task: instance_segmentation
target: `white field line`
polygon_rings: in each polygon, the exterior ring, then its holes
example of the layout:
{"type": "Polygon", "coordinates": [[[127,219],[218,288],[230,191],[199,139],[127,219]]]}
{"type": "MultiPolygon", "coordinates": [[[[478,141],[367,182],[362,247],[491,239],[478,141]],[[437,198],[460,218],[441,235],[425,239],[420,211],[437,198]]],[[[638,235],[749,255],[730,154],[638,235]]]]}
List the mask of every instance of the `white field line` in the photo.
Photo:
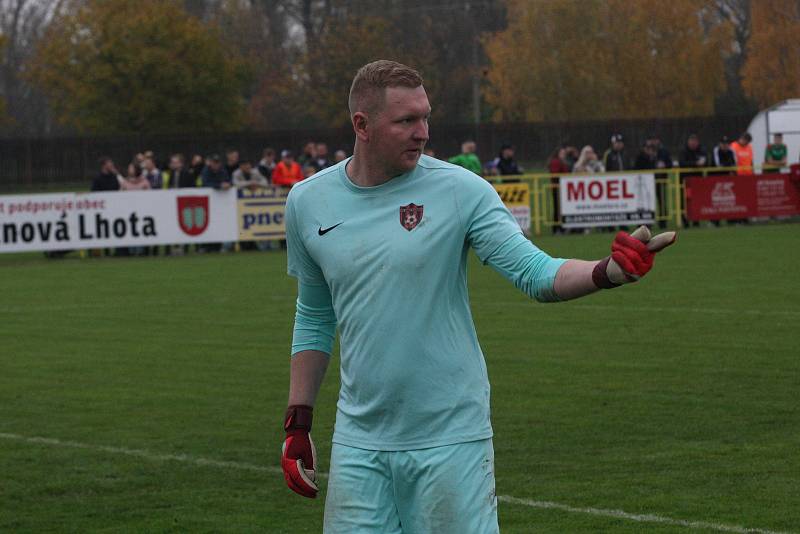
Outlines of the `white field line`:
{"type": "Polygon", "coordinates": [[[585,514],[648,523],[655,523],[697,529],[713,530],[723,532],[763,534],[791,534],[783,532],[778,532],[756,528],[751,528],[735,525],[722,524],[700,521],[683,520],[650,514],[634,514],[619,510],[600,509],[592,507],[581,508],[553,502],[528,500],[509,496],[498,496],[498,500],[505,503],[527,506],[534,508],[556,510],[571,513],[585,514]]]}
{"type": "Polygon", "coordinates": [[[95,445],[71,441],[65,441],[57,439],[40,437],[32,437],[9,433],[0,433],[0,438],[28,443],[80,449],[119,455],[131,456],[153,461],[175,461],[203,466],[272,473],[283,473],[279,466],[263,466],[241,462],[216,460],[182,454],[166,454],[154,453],[146,450],[132,449],[121,447],[95,445]]]}
{"type": "MultiPolygon", "coordinates": [[[[130,456],[152,461],[174,461],[206,467],[213,467],[276,474],[283,473],[278,466],[264,466],[244,462],[215,460],[183,454],[166,454],[156,453],[145,450],[120,447],[96,445],[50,438],[27,436],[10,433],[0,433],[0,439],[9,440],[33,444],[72,448],[105,453],[130,456]]],[[[787,532],[780,532],[757,528],[749,528],[743,526],[677,519],[651,514],[636,514],[618,510],[613,510],[590,507],[582,508],[554,502],[531,500],[502,495],[497,500],[506,503],[540,509],[558,510],[564,512],[606,517],[644,523],[655,523],[693,529],[702,529],[747,534],[792,534],[787,532]]],[[[327,473],[318,472],[316,476],[327,479],[327,473]]]]}

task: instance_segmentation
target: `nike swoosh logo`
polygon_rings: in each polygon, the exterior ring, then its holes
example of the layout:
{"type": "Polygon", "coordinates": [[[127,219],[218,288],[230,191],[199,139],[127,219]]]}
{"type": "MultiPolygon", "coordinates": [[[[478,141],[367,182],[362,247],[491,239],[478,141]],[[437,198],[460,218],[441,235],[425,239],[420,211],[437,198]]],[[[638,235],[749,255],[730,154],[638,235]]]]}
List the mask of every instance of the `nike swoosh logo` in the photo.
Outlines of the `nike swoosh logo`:
{"type": "Polygon", "coordinates": [[[321,227],[319,227],[318,232],[319,235],[322,236],[334,229],[340,225],[344,223],[342,222],[328,228],[324,229],[321,227]]]}

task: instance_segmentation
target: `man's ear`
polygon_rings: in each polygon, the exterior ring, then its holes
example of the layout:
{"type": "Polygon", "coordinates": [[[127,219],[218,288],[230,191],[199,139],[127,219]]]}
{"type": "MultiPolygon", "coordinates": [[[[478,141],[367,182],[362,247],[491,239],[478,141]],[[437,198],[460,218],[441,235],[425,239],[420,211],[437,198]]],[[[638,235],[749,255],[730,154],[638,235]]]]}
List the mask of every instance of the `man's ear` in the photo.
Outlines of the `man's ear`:
{"type": "Polygon", "coordinates": [[[356,135],[361,141],[366,142],[369,140],[368,125],[368,117],[364,112],[358,111],[351,117],[352,124],[356,135]]]}

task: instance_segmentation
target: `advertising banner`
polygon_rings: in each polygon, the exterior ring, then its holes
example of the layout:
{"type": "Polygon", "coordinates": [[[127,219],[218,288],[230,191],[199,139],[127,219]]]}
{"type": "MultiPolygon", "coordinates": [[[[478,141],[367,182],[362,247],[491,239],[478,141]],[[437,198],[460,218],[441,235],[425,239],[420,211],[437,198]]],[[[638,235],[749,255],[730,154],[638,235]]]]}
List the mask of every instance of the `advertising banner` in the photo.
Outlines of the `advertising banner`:
{"type": "Polygon", "coordinates": [[[655,179],[653,174],[613,175],[599,176],[595,175],[563,176],[559,178],[559,192],[561,221],[564,228],[576,228],[627,225],[652,224],[655,218],[655,179]]]}
{"type": "Polygon", "coordinates": [[[685,191],[687,203],[687,218],[693,221],[707,220],[740,219],[751,217],[800,215],[800,181],[791,174],[764,174],[760,175],[697,177],[686,178],[685,191]]]}
{"type": "Polygon", "coordinates": [[[530,229],[531,220],[530,197],[529,185],[526,183],[513,183],[509,184],[493,184],[496,190],[506,206],[510,211],[523,231],[527,233],[530,229]]]}
{"type": "Polygon", "coordinates": [[[238,228],[240,241],[285,239],[286,234],[285,223],[285,214],[286,200],[289,190],[288,188],[269,187],[252,190],[248,189],[242,189],[238,191],[238,228]]]}
{"type": "Polygon", "coordinates": [[[123,192],[85,193],[68,193],[0,196],[0,252],[13,252],[137,246],[236,241],[238,237],[236,214],[236,192],[199,188],[187,189],[123,192]]]}

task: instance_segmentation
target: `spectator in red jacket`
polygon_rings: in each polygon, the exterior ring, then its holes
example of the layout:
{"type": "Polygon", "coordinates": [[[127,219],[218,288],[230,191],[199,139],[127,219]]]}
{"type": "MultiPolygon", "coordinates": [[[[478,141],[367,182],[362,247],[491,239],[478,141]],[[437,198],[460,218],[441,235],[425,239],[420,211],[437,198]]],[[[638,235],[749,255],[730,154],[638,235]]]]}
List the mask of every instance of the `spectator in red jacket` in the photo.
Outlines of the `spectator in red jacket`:
{"type": "Polygon", "coordinates": [[[292,152],[284,149],[281,153],[281,161],[276,165],[272,175],[272,182],[274,186],[290,187],[304,179],[304,175],[300,166],[294,159],[292,152]]]}
{"type": "Polygon", "coordinates": [[[567,152],[565,147],[559,147],[552,152],[548,163],[548,169],[551,174],[570,173],[571,171],[571,167],[567,165],[566,160],[567,152]]]}

